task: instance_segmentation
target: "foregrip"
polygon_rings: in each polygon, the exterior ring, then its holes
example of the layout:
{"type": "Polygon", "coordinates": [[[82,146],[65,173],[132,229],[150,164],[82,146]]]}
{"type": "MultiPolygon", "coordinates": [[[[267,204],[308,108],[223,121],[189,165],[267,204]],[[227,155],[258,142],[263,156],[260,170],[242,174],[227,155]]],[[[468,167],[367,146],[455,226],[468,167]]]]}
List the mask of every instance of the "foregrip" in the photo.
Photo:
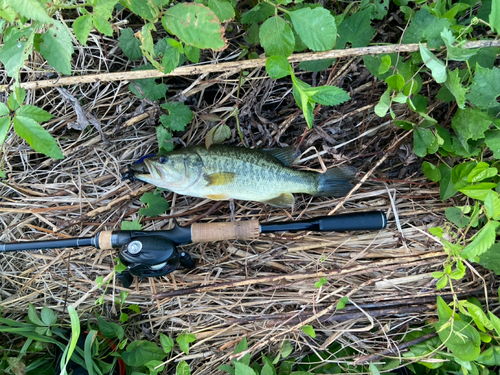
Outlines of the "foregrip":
{"type": "Polygon", "coordinates": [[[254,239],[258,238],[260,230],[259,229],[259,222],[256,220],[250,220],[246,221],[230,222],[206,223],[196,223],[191,226],[191,234],[192,242],[195,243],[215,241],[235,239],[254,239]]]}

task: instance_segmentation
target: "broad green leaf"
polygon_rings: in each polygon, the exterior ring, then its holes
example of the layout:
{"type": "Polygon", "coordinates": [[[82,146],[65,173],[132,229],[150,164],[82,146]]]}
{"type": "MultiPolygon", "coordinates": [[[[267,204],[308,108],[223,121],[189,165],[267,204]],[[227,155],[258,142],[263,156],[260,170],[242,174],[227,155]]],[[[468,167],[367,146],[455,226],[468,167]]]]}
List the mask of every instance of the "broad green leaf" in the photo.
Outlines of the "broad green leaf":
{"type": "Polygon", "coordinates": [[[402,89],[404,87],[405,83],[403,76],[402,77],[399,73],[394,75],[390,76],[385,79],[386,82],[391,89],[398,91],[402,89]]]}
{"type": "Polygon", "coordinates": [[[262,2],[253,7],[252,9],[246,12],[242,15],[241,22],[245,24],[254,23],[258,23],[262,22],[266,20],[270,17],[275,14],[275,7],[268,3],[262,2]]]}
{"type": "Polygon", "coordinates": [[[135,60],[139,59],[143,56],[140,48],[141,42],[134,36],[134,32],[131,28],[127,28],[122,30],[119,39],[119,46],[127,57],[131,60],[135,60]]]}
{"type": "Polygon", "coordinates": [[[272,364],[265,362],[260,375],[276,375],[276,371],[273,367],[272,364]]]}
{"type": "Polygon", "coordinates": [[[449,276],[445,275],[444,276],[440,278],[436,284],[436,289],[438,290],[442,289],[447,286],[448,282],[448,277],[449,276]]]}
{"type": "Polygon", "coordinates": [[[370,363],[369,368],[370,375],[380,375],[381,373],[379,369],[378,370],[377,366],[372,363],[370,363]]]}
{"type": "Polygon", "coordinates": [[[107,19],[111,18],[115,5],[118,3],[118,0],[95,0],[94,5],[94,13],[96,13],[107,20],[107,19]]]}
{"type": "Polygon", "coordinates": [[[235,369],[232,367],[226,364],[225,364],[218,366],[218,368],[219,371],[224,371],[230,374],[231,375],[235,375],[235,369]]]}
{"type": "Polygon", "coordinates": [[[138,340],[132,342],[127,346],[126,351],[122,353],[122,358],[125,363],[129,366],[143,366],[148,362],[152,360],[158,360],[160,361],[164,359],[167,354],[153,342],[145,340],[138,340]]]}
{"type": "Polygon", "coordinates": [[[460,189],[471,184],[467,183],[467,179],[472,170],[476,167],[477,163],[478,162],[473,161],[469,162],[465,162],[458,164],[453,168],[452,173],[452,181],[455,185],[454,184],[455,189],[460,189]]]}
{"type": "Polygon", "coordinates": [[[431,154],[435,153],[439,147],[439,141],[436,137],[430,130],[425,128],[418,127],[414,129],[414,151],[417,156],[423,157],[427,155],[428,153],[431,154]]]}
{"type": "Polygon", "coordinates": [[[445,83],[446,87],[455,98],[457,103],[458,107],[465,110],[465,96],[468,90],[468,89],[461,85],[461,80],[459,77],[459,70],[458,68],[453,71],[448,70],[447,79],[445,83]]]}
{"type": "Polygon", "coordinates": [[[45,122],[49,120],[53,117],[50,113],[38,107],[30,105],[24,105],[18,110],[16,114],[20,116],[28,117],[40,123],[45,122]]]}
{"type": "Polygon", "coordinates": [[[411,20],[409,27],[405,31],[402,42],[403,44],[412,43],[417,43],[427,41],[429,48],[437,48],[443,44],[440,33],[446,28],[450,27],[450,21],[445,18],[439,18],[431,13],[427,8],[421,8],[411,20]]]}
{"type": "Polygon", "coordinates": [[[315,287],[315,288],[319,288],[323,285],[328,283],[328,282],[327,278],[323,277],[318,281],[314,283],[315,287]]]}
{"type": "Polygon", "coordinates": [[[443,228],[441,227],[431,227],[430,229],[429,227],[429,232],[433,235],[438,236],[436,237],[442,238],[444,233],[443,228]]]}
{"type": "MultiPolygon", "coordinates": [[[[73,25],[73,30],[75,35],[78,40],[82,45],[86,46],[89,35],[92,27],[93,21],[93,14],[88,14],[79,17],[74,21],[73,25]]],[[[129,30],[128,28],[124,30],[129,30]]]]}
{"type": "Polygon", "coordinates": [[[40,52],[50,65],[62,74],[71,75],[71,56],[74,52],[71,35],[64,24],[58,21],[52,20],[53,26],[46,31],[42,36],[42,41],[40,44],[40,52]]]}
{"type": "Polygon", "coordinates": [[[49,308],[44,306],[41,311],[41,319],[46,326],[50,326],[55,324],[57,321],[57,317],[53,311],[49,308]]]}
{"type": "Polygon", "coordinates": [[[173,348],[175,344],[173,340],[169,337],[162,333],[160,333],[160,342],[162,346],[164,351],[166,354],[170,353],[173,348]]]}
{"type": "Polygon", "coordinates": [[[139,214],[145,216],[153,217],[158,216],[166,212],[166,210],[170,207],[168,201],[160,195],[156,195],[150,192],[148,192],[143,194],[141,198],[140,197],[141,202],[147,205],[147,208],[142,208],[139,210],[139,214]]]}
{"type": "Polygon", "coordinates": [[[500,34],[500,3],[497,1],[492,1],[491,4],[491,12],[489,15],[489,23],[491,27],[491,28],[495,30],[497,34],[500,34]]]}
{"type": "Polygon", "coordinates": [[[391,64],[391,56],[389,55],[385,55],[381,57],[381,63],[378,69],[378,74],[380,75],[384,74],[389,71],[391,64]]]}
{"type": "Polygon", "coordinates": [[[473,183],[481,181],[486,179],[490,179],[496,175],[498,174],[498,170],[495,168],[491,168],[489,164],[484,162],[479,162],[470,172],[467,177],[466,182],[470,183],[472,182],[473,183]]]}
{"type": "Polygon", "coordinates": [[[477,357],[475,361],[486,366],[499,366],[500,364],[500,346],[491,346],[483,352],[477,357]]]}
{"type": "Polygon", "coordinates": [[[28,311],[28,317],[30,322],[38,326],[45,326],[45,325],[39,317],[35,307],[31,304],[29,304],[28,311]]]}
{"type": "Polygon", "coordinates": [[[5,141],[7,137],[9,129],[10,129],[11,119],[9,116],[4,116],[0,117],[0,148],[5,141]]]}
{"type": "Polygon", "coordinates": [[[166,50],[162,58],[161,64],[164,68],[164,69],[163,73],[167,74],[173,71],[179,65],[180,59],[180,50],[174,47],[171,47],[166,50]]]}
{"type": "Polygon", "coordinates": [[[161,105],[161,108],[166,110],[169,112],[169,116],[165,115],[160,116],[160,121],[165,127],[170,129],[173,131],[182,131],[185,129],[186,125],[190,123],[194,116],[191,110],[184,103],[180,102],[173,102],[171,103],[166,103],[161,105]]]}
{"type": "Polygon", "coordinates": [[[464,228],[465,227],[469,224],[470,220],[468,217],[464,216],[463,212],[460,208],[456,207],[448,207],[445,211],[446,218],[458,227],[460,228],[464,228]]]}
{"type": "Polygon", "coordinates": [[[486,144],[490,149],[493,153],[495,159],[500,159],[500,130],[496,129],[492,129],[494,130],[489,130],[484,133],[485,135],[485,142],[486,144]]]}
{"type": "Polygon", "coordinates": [[[488,47],[486,48],[482,48],[473,56],[469,60],[469,65],[472,67],[476,67],[476,63],[477,64],[484,68],[493,68],[495,65],[496,56],[500,53],[500,48],[496,47],[488,47]]]}
{"type": "Polygon", "coordinates": [[[261,44],[265,51],[267,56],[273,56],[277,55],[287,57],[293,53],[295,44],[295,38],[291,29],[284,19],[277,16],[273,16],[264,22],[261,26],[259,34],[261,44]]]}
{"type": "Polygon", "coordinates": [[[490,127],[492,120],[487,114],[477,109],[466,108],[465,110],[458,109],[452,121],[452,126],[461,142],[465,147],[469,139],[475,140],[484,138],[484,133],[490,127]]]}
{"type": "Polygon", "coordinates": [[[493,191],[490,191],[487,195],[484,201],[484,204],[486,212],[489,218],[498,218],[500,215],[500,199],[498,193],[493,191]]]}
{"type": "Polygon", "coordinates": [[[439,337],[445,345],[455,356],[464,361],[473,361],[480,355],[480,345],[481,343],[480,336],[476,329],[470,325],[462,321],[455,320],[455,321],[447,320],[449,321],[436,323],[434,325],[438,332],[439,337]]]}
{"type": "Polygon", "coordinates": [[[474,258],[481,255],[485,252],[494,244],[496,236],[496,229],[500,226],[500,222],[490,221],[478,232],[473,236],[473,241],[463,249],[461,254],[463,258],[467,259],[474,258]]]}
{"type": "Polygon", "coordinates": [[[200,49],[196,47],[189,45],[185,45],[184,50],[186,56],[190,61],[194,63],[198,63],[200,59],[200,49]]]}
{"type": "Polygon", "coordinates": [[[326,59],[322,60],[304,61],[299,64],[299,68],[302,70],[312,71],[313,72],[317,72],[322,71],[330,67],[335,60],[336,59],[326,59]]]}
{"type": "Polygon", "coordinates": [[[189,333],[185,334],[184,333],[179,335],[176,339],[177,342],[181,350],[187,355],[189,354],[189,344],[195,341],[197,337],[193,334],[189,333]]]}
{"type": "Polygon", "coordinates": [[[234,348],[233,354],[237,354],[242,352],[248,349],[248,345],[246,337],[243,337],[243,338],[238,344],[235,349],[234,348]]]}
{"type": "Polygon", "coordinates": [[[483,182],[475,185],[466,186],[458,190],[467,196],[471,198],[476,199],[483,201],[484,201],[490,190],[496,188],[497,184],[495,183],[487,183],[483,182]]]}
{"type": "Polygon", "coordinates": [[[498,106],[499,104],[496,100],[500,94],[500,70],[497,66],[490,69],[484,68],[477,64],[473,83],[471,86],[470,92],[466,95],[467,99],[475,106],[481,109],[486,109],[498,106]]]}
{"type": "Polygon", "coordinates": [[[313,338],[317,337],[316,336],[316,333],[314,329],[311,325],[305,325],[301,328],[302,330],[302,331],[313,338]]]}
{"type": "MultiPolygon", "coordinates": [[[[165,97],[168,86],[163,83],[157,84],[153,78],[149,78],[147,79],[135,80],[131,82],[129,86],[129,90],[139,98],[142,99],[146,97],[153,101],[159,100],[165,97]]],[[[147,70],[153,68],[151,64],[148,64],[132,70],[147,70]]]]}
{"type": "MultiPolygon", "coordinates": [[[[484,253],[480,256],[478,263],[482,266],[493,271],[497,276],[500,276],[500,258],[498,255],[500,252],[500,243],[495,243],[484,253]]],[[[500,331],[498,333],[500,336],[500,331]]]]}
{"type": "Polygon", "coordinates": [[[338,49],[344,49],[347,43],[351,43],[352,47],[354,48],[367,46],[375,34],[375,30],[371,26],[371,19],[372,15],[371,10],[365,9],[345,19],[338,27],[338,32],[339,36],[335,48],[338,49]]]}
{"type": "Polygon", "coordinates": [[[438,168],[432,164],[426,161],[425,160],[422,164],[422,170],[426,177],[430,180],[434,182],[436,182],[440,180],[441,176],[440,172],[438,168]]]}
{"type": "Polygon", "coordinates": [[[375,106],[374,111],[376,115],[380,117],[384,117],[387,113],[390,107],[391,103],[391,98],[390,96],[391,90],[389,87],[381,97],[379,103],[375,106]]]}
{"type": "Polygon", "coordinates": [[[0,116],[5,116],[10,114],[9,108],[5,104],[0,102],[0,116]]]}
{"type": "Polygon", "coordinates": [[[311,99],[313,101],[323,105],[333,106],[341,104],[349,100],[350,98],[349,94],[344,90],[338,87],[332,86],[319,86],[308,88],[303,90],[311,99]]]}
{"type": "Polygon", "coordinates": [[[442,201],[452,197],[458,192],[454,187],[451,177],[451,168],[444,163],[440,163],[438,167],[441,175],[440,188],[440,196],[442,201]]]}
{"type": "Polygon", "coordinates": [[[180,361],[176,369],[176,375],[191,375],[191,371],[189,366],[187,362],[185,361],[180,361]]]}
{"type": "Polygon", "coordinates": [[[98,322],[99,331],[104,337],[112,339],[113,338],[117,338],[121,340],[124,338],[124,329],[120,326],[117,324],[112,322],[108,322],[101,317],[100,316],[97,318],[98,322]]]}
{"type": "Polygon", "coordinates": [[[35,0],[8,0],[5,2],[9,5],[17,12],[28,19],[30,19],[42,22],[48,24],[54,21],[47,13],[39,1],[35,0]]]}
{"type": "Polygon", "coordinates": [[[421,56],[424,63],[431,71],[433,77],[437,83],[444,83],[447,79],[446,65],[440,60],[426,47],[419,42],[421,56]]]}
{"type": "Polygon", "coordinates": [[[380,20],[382,19],[387,15],[389,7],[389,0],[362,0],[360,6],[361,9],[367,8],[371,10],[372,14],[372,18],[380,20]]]}
{"type": "Polygon", "coordinates": [[[219,144],[226,140],[230,138],[231,134],[231,129],[227,125],[223,123],[219,123],[208,131],[205,139],[205,145],[208,150],[212,144],[219,144]]]}
{"type": "Polygon", "coordinates": [[[17,15],[16,11],[11,7],[9,5],[5,4],[6,5],[2,8],[0,8],[0,17],[13,24],[17,15]]]}
{"type": "Polygon", "coordinates": [[[64,157],[55,139],[44,128],[31,118],[16,115],[13,121],[15,130],[17,134],[28,142],[33,149],[55,159],[63,159],[64,157]]]}
{"type": "Polygon", "coordinates": [[[201,4],[193,3],[179,3],[174,6],[167,9],[162,19],[162,23],[164,27],[175,35],[185,43],[201,49],[208,48],[218,51],[222,50],[226,48],[226,41],[224,37],[224,29],[221,25],[219,20],[213,11],[209,8],[201,4]]]}
{"type": "Polygon", "coordinates": [[[138,15],[146,20],[151,21],[157,18],[159,14],[159,10],[158,7],[153,0],[120,0],[120,4],[127,8],[134,14],[138,15]]]}
{"type": "Polygon", "coordinates": [[[391,64],[390,60],[391,61],[396,61],[398,57],[394,54],[387,55],[383,55],[373,56],[369,55],[363,56],[363,61],[366,67],[370,72],[374,76],[381,80],[384,80],[393,73],[390,70],[389,72],[390,64],[388,68],[387,63],[391,64]],[[380,71],[384,71],[387,67],[387,71],[383,72],[385,73],[380,73],[380,71]]]}
{"type": "Polygon", "coordinates": [[[491,322],[498,336],[499,335],[500,337],[500,318],[498,317],[490,311],[488,311],[490,319],[491,322]]]}
{"type": "Polygon", "coordinates": [[[446,46],[447,50],[447,56],[449,60],[460,61],[466,61],[476,54],[478,53],[479,49],[465,49],[457,46],[453,46],[455,39],[450,29],[446,29],[441,32],[441,36],[446,46]]]}
{"type": "Polygon", "coordinates": [[[311,86],[297,78],[295,75],[292,75],[293,89],[293,95],[296,102],[299,108],[303,110],[304,117],[309,128],[313,128],[314,118],[313,110],[314,108],[314,103],[306,92],[307,89],[311,88],[311,86]]]}
{"type": "Polygon", "coordinates": [[[18,72],[24,65],[25,61],[31,53],[33,46],[33,39],[34,37],[33,28],[25,28],[21,30],[13,32],[3,38],[4,44],[0,52],[0,61],[4,64],[8,77],[17,77],[18,72]]]}
{"type": "Polygon", "coordinates": [[[97,13],[96,12],[93,16],[93,23],[96,29],[101,33],[107,36],[113,36],[113,29],[109,21],[108,20],[97,13]]]}
{"type": "Polygon", "coordinates": [[[280,351],[281,354],[283,359],[284,359],[290,355],[293,352],[294,348],[288,340],[285,340],[280,351]]]}
{"type": "Polygon", "coordinates": [[[158,143],[160,150],[160,151],[169,152],[173,150],[174,148],[174,143],[170,140],[172,140],[172,135],[171,130],[167,129],[163,126],[157,126],[156,129],[158,143]]]}
{"type": "Polygon", "coordinates": [[[208,0],[208,6],[215,14],[221,22],[227,21],[233,19],[235,15],[234,9],[230,1],[222,0],[208,0]]]}
{"type": "Polygon", "coordinates": [[[473,319],[477,326],[481,331],[486,332],[486,329],[491,330],[494,328],[490,321],[487,317],[482,308],[473,303],[465,301],[462,306],[467,308],[467,312],[473,319]]]}
{"type": "Polygon", "coordinates": [[[324,51],[332,49],[335,46],[337,30],[334,17],[332,15],[328,10],[322,7],[312,8],[306,7],[288,13],[295,30],[307,47],[314,51],[324,51]]]}
{"type": "Polygon", "coordinates": [[[249,366],[245,364],[238,362],[234,362],[235,368],[235,375],[256,375],[255,371],[249,366]]]}
{"type": "Polygon", "coordinates": [[[142,229],[142,225],[140,223],[138,219],[135,220],[131,222],[129,221],[122,221],[121,224],[121,230],[140,230],[142,229]]]}
{"type": "Polygon", "coordinates": [[[274,79],[279,79],[287,76],[292,74],[292,68],[289,62],[286,57],[277,55],[279,56],[273,56],[269,57],[266,61],[266,70],[269,76],[274,79]]]}

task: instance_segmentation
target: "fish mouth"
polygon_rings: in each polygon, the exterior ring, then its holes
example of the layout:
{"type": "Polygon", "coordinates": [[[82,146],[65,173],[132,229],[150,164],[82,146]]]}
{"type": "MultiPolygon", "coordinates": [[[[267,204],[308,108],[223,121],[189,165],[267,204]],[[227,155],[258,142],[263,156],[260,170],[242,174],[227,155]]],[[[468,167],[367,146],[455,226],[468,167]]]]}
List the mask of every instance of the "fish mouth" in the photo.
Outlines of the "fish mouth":
{"type": "Polygon", "coordinates": [[[140,181],[147,176],[151,176],[151,174],[148,167],[145,163],[138,163],[140,164],[136,164],[128,165],[128,169],[126,173],[124,173],[122,177],[122,181],[127,179],[131,181],[131,182],[140,181]]]}

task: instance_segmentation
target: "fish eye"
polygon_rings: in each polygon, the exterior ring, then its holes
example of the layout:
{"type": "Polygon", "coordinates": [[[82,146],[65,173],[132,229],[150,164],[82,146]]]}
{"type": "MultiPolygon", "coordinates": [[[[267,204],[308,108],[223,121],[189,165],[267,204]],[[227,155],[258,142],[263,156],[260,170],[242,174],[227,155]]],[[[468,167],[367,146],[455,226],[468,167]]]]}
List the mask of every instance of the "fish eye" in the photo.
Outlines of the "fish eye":
{"type": "Polygon", "coordinates": [[[160,156],[160,158],[158,160],[160,164],[165,164],[167,162],[168,158],[167,156],[160,156]]]}

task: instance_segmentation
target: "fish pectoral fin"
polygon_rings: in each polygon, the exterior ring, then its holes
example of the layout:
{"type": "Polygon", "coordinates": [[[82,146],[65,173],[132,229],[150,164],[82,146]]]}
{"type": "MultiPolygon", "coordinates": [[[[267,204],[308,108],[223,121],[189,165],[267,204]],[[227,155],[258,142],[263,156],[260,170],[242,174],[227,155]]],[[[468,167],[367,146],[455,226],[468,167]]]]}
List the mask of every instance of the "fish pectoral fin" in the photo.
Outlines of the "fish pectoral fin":
{"type": "Polygon", "coordinates": [[[278,196],[268,200],[261,202],[277,207],[293,207],[294,203],[294,196],[290,193],[283,193],[278,196]]]}
{"type": "Polygon", "coordinates": [[[208,194],[210,195],[206,195],[206,198],[213,200],[217,200],[215,201],[222,200],[227,200],[231,198],[228,195],[224,194],[208,194]]]}
{"type": "Polygon", "coordinates": [[[209,174],[211,175],[206,174],[202,177],[208,182],[207,186],[221,186],[226,185],[234,181],[236,177],[236,173],[230,172],[218,172],[220,173],[209,174]]]}

